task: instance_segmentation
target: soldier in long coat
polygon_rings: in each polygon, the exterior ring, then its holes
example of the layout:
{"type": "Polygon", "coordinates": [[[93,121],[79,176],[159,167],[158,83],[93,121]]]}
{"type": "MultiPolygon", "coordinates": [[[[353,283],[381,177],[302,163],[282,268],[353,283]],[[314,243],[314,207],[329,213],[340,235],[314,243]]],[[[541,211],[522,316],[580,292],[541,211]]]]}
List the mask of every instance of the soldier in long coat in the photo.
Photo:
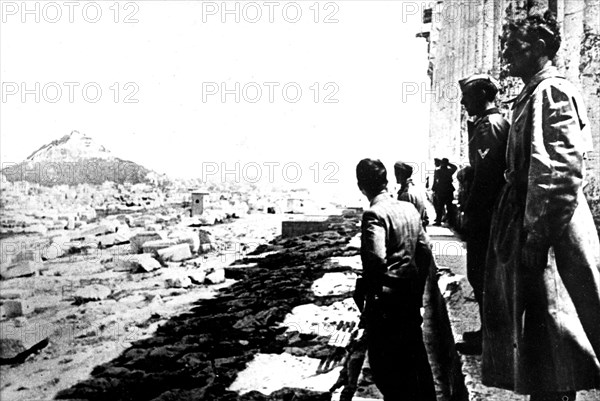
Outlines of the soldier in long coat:
{"type": "Polygon", "coordinates": [[[574,400],[578,390],[600,387],[600,245],[589,207],[582,191],[584,169],[583,157],[590,140],[586,109],[576,88],[559,74],[551,61],[561,45],[558,23],[550,13],[543,16],[532,16],[507,24],[504,37],[506,41],[504,55],[510,74],[524,79],[525,87],[514,103],[507,152],[507,183],[501,193],[493,219],[484,289],[482,380],[484,384],[504,388],[531,395],[531,401],[574,400]]]}

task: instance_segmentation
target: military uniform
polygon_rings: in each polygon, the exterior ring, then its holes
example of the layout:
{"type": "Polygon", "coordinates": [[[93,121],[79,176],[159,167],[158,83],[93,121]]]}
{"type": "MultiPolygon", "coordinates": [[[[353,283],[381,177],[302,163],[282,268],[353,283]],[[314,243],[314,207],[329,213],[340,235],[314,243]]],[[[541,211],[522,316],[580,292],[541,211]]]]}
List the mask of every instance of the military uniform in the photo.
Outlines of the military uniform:
{"type": "Polygon", "coordinates": [[[429,218],[427,213],[425,197],[423,193],[416,188],[411,179],[409,179],[400,189],[397,194],[398,195],[397,200],[408,202],[413,204],[419,213],[421,217],[423,227],[426,228],[429,223],[429,218]]]}
{"type": "MultiPolygon", "coordinates": [[[[432,190],[434,195],[434,204],[436,215],[435,224],[441,224],[444,214],[444,210],[446,208],[447,216],[451,216],[453,211],[453,203],[455,187],[453,185],[453,174],[457,171],[457,167],[449,162],[447,165],[442,164],[434,173],[434,182],[432,186],[432,190]]],[[[453,223],[452,218],[450,218],[448,223],[453,223]]]]}
{"type": "Polygon", "coordinates": [[[506,166],[505,155],[509,124],[496,107],[487,110],[473,121],[468,123],[469,143],[469,158],[473,173],[472,181],[464,202],[461,206],[464,216],[463,224],[461,228],[466,238],[467,246],[467,274],[477,302],[481,307],[482,303],[483,282],[485,266],[485,262],[488,246],[491,218],[495,202],[505,182],[504,173],[506,166]]]}

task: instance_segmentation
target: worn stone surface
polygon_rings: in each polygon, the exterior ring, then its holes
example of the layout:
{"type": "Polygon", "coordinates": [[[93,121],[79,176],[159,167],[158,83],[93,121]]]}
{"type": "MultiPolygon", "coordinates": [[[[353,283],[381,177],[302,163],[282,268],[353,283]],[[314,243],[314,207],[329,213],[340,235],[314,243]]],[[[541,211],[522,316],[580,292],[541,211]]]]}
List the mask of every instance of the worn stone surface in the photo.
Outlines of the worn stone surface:
{"type": "Polygon", "coordinates": [[[30,302],[26,300],[8,300],[2,302],[2,313],[3,317],[7,318],[11,318],[26,315],[32,312],[34,308],[30,302]]]}
{"type": "Polygon", "coordinates": [[[0,278],[3,280],[7,280],[13,278],[32,276],[36,274],[42,267],[44,263],[37,261],[25,260],[9,266],[5,270],[0,273],[0,278]]]}
{"type": "Polygon", "coordinates": [[[116,271],[143,272],[149,272],[160,268],[161,266],[160,262],[154,258],[152,254],[136,254],[132,255],[125,255],[117,259],[114,263],[116,271]]]}
{"type": "Polygon", "coordinates": [[[0,338],[0,358],[6,358],[4,359],[13,358],[20,353],[26,350],[26,349],[22,342],[18,339],[14,339],[0,338]]]}
{"type": "Polygon", "coordinates": [[[144,243],[142,249],[143,249],[143,253],[151,253],[156,252],[159,250],[167,248],[178,244],[177,243],[176,241],[171,239],[166,239],[168,240],[158,240],[148,241],[144,243]]]}
{"type": "Polygon", "coordinates": [[[75,291],[73,297],[76,303],[83,303],[93,301],[97,301],[105,299],[111,294],[111,289],[104,285],[97,284],[93,284],[88,286],[81,288],[75,291]]]}
{"type": "Polygon", "coordinates": [[[153,241],[158,241],[164,239],[160,233],[153,231],[145,231],[136,234],[130,238],[131,253],[140,253],[143,251],[143,247],[146,242],[153,241]]]}
{"type": "Polygon", "coordinates": [[[184,243],[175,245],[162,249],[156,251],[158,259],[164,262],[178,262],[183,261],[192,257],[192,254],[190,250],[190,246],[186,243],[184,243]]]}

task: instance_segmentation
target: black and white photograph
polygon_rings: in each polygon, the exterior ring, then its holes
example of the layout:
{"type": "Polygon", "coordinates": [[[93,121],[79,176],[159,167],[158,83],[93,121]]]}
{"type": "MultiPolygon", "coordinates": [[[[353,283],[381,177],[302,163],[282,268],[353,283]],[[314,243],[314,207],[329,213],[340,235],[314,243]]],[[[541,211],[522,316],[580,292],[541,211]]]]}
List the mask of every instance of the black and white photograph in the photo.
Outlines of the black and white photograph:
{"type": "Polygon", "coordinates": [[[8,401],[600,401],[600,0],[0,0],[0,400],[8,401]]]}

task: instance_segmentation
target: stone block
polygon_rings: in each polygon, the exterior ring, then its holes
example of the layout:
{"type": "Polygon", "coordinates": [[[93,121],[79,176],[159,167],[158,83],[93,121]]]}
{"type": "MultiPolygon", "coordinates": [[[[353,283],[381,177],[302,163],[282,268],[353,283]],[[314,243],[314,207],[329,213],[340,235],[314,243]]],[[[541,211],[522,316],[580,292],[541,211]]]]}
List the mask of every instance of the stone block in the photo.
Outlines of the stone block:
{"type": "Polygon", "coordinates": [[[214,250],[214,248],[212,244],[208,243],[204,243],[200,245],[199,253],[207,253],[213,250],[214,250]]]}
{"type": "Polygon", "coordinates": [[[148,231],[159,232],[163,230],[163,225],[159,223],[153,223],[151,224],[147,224],[145,225],[145,229],[148,231]]]}
{"type": "Polygon", "coordinates": [[[43,260],[52,260],[60,257],[64,255],[66,247],[65,244],[69,241],[68,237],[64,236],[56,236],[52,237],[50,242],[43,250],[41,256],[43,260]]]}
{"type": "Polygon", "coordinates": [[[178,244],[167,248],[157,250],[158,259],[164,262],[170,261],[171,262],[179,262],[193,257],[188,244],[178,244]]]}
{"type": "Polygon", "coordinates": [[[0,299],[5,300],[12,300],[17,299],[26,298],[30,296],[30,292],[25,290],[15,289],[11,290],[2,290],[0,293],[0,299]]]}
{"type": "Polygon", "coordinates": [[[184,243],[188,244],[192,253],[197,253],[199,249],[200,245],[200,239],[196,232],[192,231],[175,231],[169,234],[169,239],[173,239],[179,244],[184,243]]]}
{"type": "Polygon", "coordinates": [[[40,254],[39,250],[36,250],[31,249],[27,250],[24,250],[17,254],[13,259],[13,263],[25,261],[34,261],[32,262],[40,261],[40,254]]]}
{"type": "Polygon", "coordinates": [[[93,237],[112,233],[116,233],[115,232],[116,227],[111,225],[111,226],[103,224],[90,224],[83,230],[79,234],[75,234],[79,237],[93,237]]]}
{"type": "Polygon", "coordinates": [[[202,269],[195,269],[188,272],[188,277],[191,279],[192,283],[199,285],[199,284],[203,284],[205,281],[206,275],[206,271],[202,269]]]}
{"type": "Polygon", "coordinates": [[[160,250],[171,247],[177,245],[177,242],[173,240],[152,240],[154,241],[149,241],[145,242],[142,248],[143,249],[143,253],[152,253],[157,252],[160,250]]]}
{"type": "Polygon", "coordinates": [[[145,243],[152,241],[158,241],[163,240],[163,236],[157,232],[153,231],[146,231],[138,233],[130,238],[131,252],[134,253],[142,253],[143,247],[145,243]]]}
{"type": "Polygon", "coordinates": [[[154,258],[152,254],[137,254],[133,255],[124,255],[115,261],[115,270],[118,271],[141,272],[149,272],[157,269],[161,267],[160,262],[154,258]]]}
{"type": "Polygon", "coordinates": [[[5,280],[13,278],[22,277],[32,276],[36,274],[43,266],[43,262],[27,261],[22,261],[7,267],[6,270],[0,273],[0,279],[5,280]]]}
{"type": "Polygon", "coordinates": [[[331,225],[329,220],[331,216],[303,216],[298,218],[287,220],[289,221],[282,221],[282,238],[286,238],[305,235],[311,233],[327,231],[331,225]]]}
{"type": "Polygon", "coordinates": [[[225,280],[225,269],[223,268],[217,268],[219,269],[215,269],[211,272],[207,272],[206,276],[205,281],[208,284],[216,284],[223,283],[225,280]]]}
{"type": "Polygon", "coordinates": [[[0,357],[3,359],[10,359],[15,357],[25,351],[26,349],[21,340],[14,338],[0,338],[0,357]]]}
{"type": "Polygon", "coordinates": [[[78,289],[73,296],[77,304],[91,301],[97,301],[105,299],[111,294],[111,289],[103,285],[97,284],[94,284],[78,289]]]}
{"type": "Polygon", "coordinates": [[[2,303],[3,314],[5,318],[10,318],[27,315],[27,314],[32,313],[34,309],[32,305],[29,301],[23,300],[7,300],[2,303]]]}
{"type": "Polygon", "coordinates": [[[116,245],[128,243],[130,239],[128,234],[124,234],[119,232],[120,233],[108,234],[99,236],[94,238],[97,243],[99,248],[104,248],[116,245]]]}

